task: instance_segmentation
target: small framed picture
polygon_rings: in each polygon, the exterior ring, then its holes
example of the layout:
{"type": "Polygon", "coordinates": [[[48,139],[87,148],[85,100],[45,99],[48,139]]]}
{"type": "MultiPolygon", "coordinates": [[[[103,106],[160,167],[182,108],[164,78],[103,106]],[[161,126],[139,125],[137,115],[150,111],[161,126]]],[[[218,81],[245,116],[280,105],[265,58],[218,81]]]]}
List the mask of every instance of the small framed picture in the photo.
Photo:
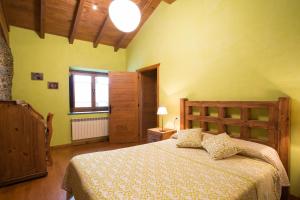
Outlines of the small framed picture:
{"type": "Polygon", "coordinates": [[[31,72],[31,80],[43,80],[43,73],[33,72],[31,72]]]}
{"type": "Polygon", "coordinates": [[[59,87],[59,83],[57,82],[48,82],[48,89],[58,89],[59,87]]]}

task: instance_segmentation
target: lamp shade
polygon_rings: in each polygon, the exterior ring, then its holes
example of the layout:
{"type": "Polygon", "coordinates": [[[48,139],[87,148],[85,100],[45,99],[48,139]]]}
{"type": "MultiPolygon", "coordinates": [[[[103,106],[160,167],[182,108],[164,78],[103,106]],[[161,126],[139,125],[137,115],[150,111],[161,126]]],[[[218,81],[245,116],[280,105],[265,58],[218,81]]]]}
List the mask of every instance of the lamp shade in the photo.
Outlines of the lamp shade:
{"type": "Polygon", "coordinates": [[[167,115],[168,113],[166,107],[161,106],[158,108],[157,115],[167,115]]]}
{"type": "Polygon", "coordinates": [[[109,7],[109,16],[111,19],[116,28],[123,32],[131,32],[135,30],[138,26],[140,22],[141,18],[141,14],[140,10],[136,4],[130,0],[113,0],[109,7]]]}

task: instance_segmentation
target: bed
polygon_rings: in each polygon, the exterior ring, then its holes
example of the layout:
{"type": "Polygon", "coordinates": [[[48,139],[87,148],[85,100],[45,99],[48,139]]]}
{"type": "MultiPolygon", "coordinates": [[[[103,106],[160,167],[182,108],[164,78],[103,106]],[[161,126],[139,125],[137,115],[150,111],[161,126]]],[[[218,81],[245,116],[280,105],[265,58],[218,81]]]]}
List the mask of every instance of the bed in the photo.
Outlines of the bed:
{"type": "MultiPolygon", "coordinates": [[[[212,160],[204,149],[176,148],[176,139],[169,139],[163,141],[110,151],[93,153],[76,156],[71,160],[66,172],[63,185],[69,196],[73,194],[76,200],[121,199],[275,199],[286,198],[287,192],[287,187],[282,188],[280,173],[273,165],[264,161],[240,155],[236,155],[223,160],[212,160]]],[[[232,125],[240,127],[240,136],[233,136],[242,140],[259,143],[273,148],[277,151],[283,166],[288,174],[289,128],[289,117],[290,113],[289,98],[284,97],[276,101],[245,102],[227,101],[188,101],[188,99],[181,99],[180,106],[180,123],[181,129],[193,128],[193,122],[199,122],[203,130],[209,134],[217,134],[230,131],[226,129],[232,125]],[[251,109],[263,108],[268,110],[268,120],[251,119],[251,109]],[[266,129],[267,137],[263,139],[252,136],[251,131],[255,128],[266,129]],[[228,117],[226,113],[228,108],[239,108],[241,114],[239,119],[228,117]],[[208,116],[209,108],[214,108],[218,111],[218,116],[208,116]],[[209,123],[217,123],[217,130],[211,131],[209,123]],[[193,110],[199,109],[199,113],[193,110]]]]}

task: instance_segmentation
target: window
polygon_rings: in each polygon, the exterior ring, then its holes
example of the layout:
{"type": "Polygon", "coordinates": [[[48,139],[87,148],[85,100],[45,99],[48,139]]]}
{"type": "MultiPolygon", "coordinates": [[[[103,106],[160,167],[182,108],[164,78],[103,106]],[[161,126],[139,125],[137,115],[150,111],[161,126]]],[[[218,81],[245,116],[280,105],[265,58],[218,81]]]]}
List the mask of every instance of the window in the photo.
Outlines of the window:
{"type": "Polygon", "coordinates": [[[109,85],[108,87],[109,82],[107,73],[96,72],[92,72],[78,71],[70,70],[70,112],[83,112],[104,111],[108,111],[108,99],[109,85]]]}

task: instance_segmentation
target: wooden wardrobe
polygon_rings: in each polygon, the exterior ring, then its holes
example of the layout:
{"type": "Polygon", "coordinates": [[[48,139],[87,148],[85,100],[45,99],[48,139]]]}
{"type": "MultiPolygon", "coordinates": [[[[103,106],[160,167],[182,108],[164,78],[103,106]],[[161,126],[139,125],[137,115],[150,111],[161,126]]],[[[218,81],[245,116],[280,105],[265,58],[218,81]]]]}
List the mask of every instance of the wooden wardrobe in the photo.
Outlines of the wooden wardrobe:
{"type": "Polygon", "coordinates": [[[47,175],[46,155],[45,146],[45,137],[46,125],[42,116],[38,113],[28,104],[18,104],[14,101],[0,101],[0,186],[2,186],[30,179],[47,175]]]}

